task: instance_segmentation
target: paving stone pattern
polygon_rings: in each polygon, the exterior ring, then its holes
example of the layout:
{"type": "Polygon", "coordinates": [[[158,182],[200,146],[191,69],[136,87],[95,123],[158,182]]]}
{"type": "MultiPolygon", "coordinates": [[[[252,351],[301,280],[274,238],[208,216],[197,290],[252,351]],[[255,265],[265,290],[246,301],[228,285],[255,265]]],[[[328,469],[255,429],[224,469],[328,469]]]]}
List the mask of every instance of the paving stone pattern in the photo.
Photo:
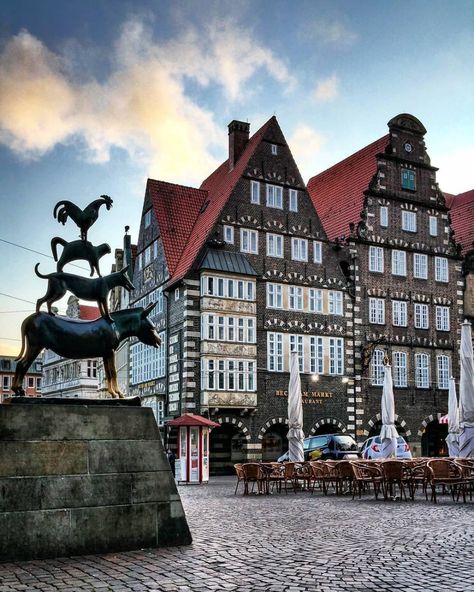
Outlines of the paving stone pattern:
{"type": "Polygon", "coordinates": [[[194,540],[191,546],[49,560],[0,564],[0,592],[47,592],[51,591],[72,592],[137,592],[141,591],[186,592],[224,591],[245,592],[341,592],[397,591],[416,592],[474,592],[474,501],[454,503],[445,495],[437,505],[425,501],[419,493],[416,502],[374,500],[368,497],[353,501],[350,496],[337,497],[305,492],[259,496],[233,496],[235,481],[229,477],[218,477],[206,486],[185,486],[179,488],[194,540]]]}

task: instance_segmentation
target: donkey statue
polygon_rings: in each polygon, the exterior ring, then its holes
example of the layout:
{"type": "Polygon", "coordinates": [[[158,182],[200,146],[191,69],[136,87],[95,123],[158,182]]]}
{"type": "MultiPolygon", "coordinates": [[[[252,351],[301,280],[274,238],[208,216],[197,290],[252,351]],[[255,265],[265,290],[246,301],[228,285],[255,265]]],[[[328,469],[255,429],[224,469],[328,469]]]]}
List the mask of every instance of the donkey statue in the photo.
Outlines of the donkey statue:
{"type": "Polygon", "coordinates": [[[115,398],[123,398],[117,383],[114,353],[120,342],[129,337],[136,337],[141,343],[158,348],[161,342],[154,324],[147,318],[156,303],[151,303],[145,308],[124,309],[111,314],[112,324],[102,317],[93,321],[83,321],[54,316],[41,312],[30,315],[23,321],[21,329],[22,337],[22,348],[17,360],[16,372],[12,384],[12,389],[17,397],[25,394],[22,384],[29,367],[44,348],[50,349],[62,357],[77,359],[103,357],[108,392],[115,398]]]}

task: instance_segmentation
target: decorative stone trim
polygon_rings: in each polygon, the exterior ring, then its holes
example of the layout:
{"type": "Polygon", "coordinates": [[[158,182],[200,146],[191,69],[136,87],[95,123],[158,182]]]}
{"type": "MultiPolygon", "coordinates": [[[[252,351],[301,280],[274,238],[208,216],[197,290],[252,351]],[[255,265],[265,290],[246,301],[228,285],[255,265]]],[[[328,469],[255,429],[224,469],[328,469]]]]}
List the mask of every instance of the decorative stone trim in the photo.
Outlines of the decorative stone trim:
{"type": "Polygon", "coordinates": [[[292,320],[288,322],[288,328],[291,329],[299,329],[304,331],[306,327],[305,323],[301,321],[292,320]]]}
{"type": "Polygon", "coordinates": [[[216,421],[222,425],[225,424],[233,425],[240,429],[240,430],[245,436],[246,440],[250,440],[251,436],[248,428],[244,425],[242,421],[234,417],[219,417],[216,421]]]}
{"type": "Polygon", "coordinates": [[[281,182],[282,180],[282,176],[276,172],[270,172],[265,176],[270,180],[276,180],[281,182]]]}
{"type": "Polygon", "coordinates": [[[412,294],[412,299],[414,302],[429,303],[431,302],[431,298],[429,295],[425,294],[412,294]]]}
{"type": "Polygon", "coordinates": [[[285,326],[285,322],[276,318],[272,318],[274,319],[268,319],[265,323],[265,328],[273,328],[271,327],[284,328],[285,326]]]}
{"type": "Polygon", "coordinates": [[[383,297],[383,298],[387,297],[387,291],[379,288],[370,288],[368,289],[367,290],[367,296],[376,297],[383,297]]]}
{"type": "Polygon", "coordinates": [[[385,238],[378,235],[375,235],[373,234],[367,239],[371,242],[378,244],[383,244],[387,241],[386,240],[385,238]]]}
{"type": "Polygon", "coordinates": [[[271,220],[273,221],[267,221],[264,226],[269,229],[277,229],[283,232],[286,232],[284,225],[280,222],[276,220],[271,220]]]}
{"type": "Polygon", "coordinates": [[[314,424],[310,430],[309,435],[314,435],[318,428],[324,425],[333,425],[339,427],[344,434],[347,430],[347,426],[339,420],[335,418],[330,417],[326,417],[320,419],[314,424]]]}
{"type": "Polygon", "coordinates": [[[387,241],[389,245],[394,246],[400,247],[409,248],[409,244],[406,240],[398,238],[392,238],[387,241]]]}
{"type": "Polygon", "coordinates": [[[421,437],[425,432],[427,425],[435,420],[436,417],[437,421],[443,415],[442,413],[438,413],[436,414],[431,414],[423,419],[421,423],[421,428],[417,433],[417,435],[421,437]]]}
{"type": "Polygon", "coordinates": [[[260,430],[258,436],[257,435],[258,440],[262,440],[264,435],[268,430],[270,428],[277,424],[281,424],[288,425],[288,418],[282,417],[275,417],[277,418],[273,418],[265,423],[260,430]]]}
{"type": "Polygon", "coordinates": [[[433,304],[443,305],[447,305],[448,306],[452,304],[452,302],[449,298],[443,297],[437,297],[433,298],[433,304]]]}
{"type": "Polygon", "coordinates": [[[401,209],[403,210],[407,210],[417,212],[418,210],[418,208],[414,205],[410,203],[402,203],[401,205],[401,209]]]}
{"type": "Polygon", "coordinates": [[[269,270],[264,274],[263,279],[273,279],[273,280],[277,278],[281,280],[284,280],[284,275],[281,271],[275,270],[269,270]]]}
{"type": "Polygon", "coordinates": [[[327,327],[327,331],[330,332],[336,332],[343,333],[345,329],[344,327],[340,325],[335,324],[333,325],[328,325],[327,327]]]}
{"type": "Polygon", "coordinates": [[[262,179],[263,179],[263,175],[260,169],[256,168],[254,168],[250,170],[250,175],[257,178],[262,179]]]}
{"type": "Polygon", "coordinates": [[[313,322],[315,323],[308,323],[308,331],[323,331],[325,330],[325,326],[323,325],[325,324],[313,322]]]}
{"type": "Polygon", "coordinates": [[[305,278],[302,274],[295,272],[292,272],[288,273],[286,278],[288,282],[292,282],[290,281],[295,280],[302,282],[306,282],[305,278]]]}
{"type": "MultiPolygon", "coordinates": [[[[370,419],[367,422],[370,428],[374,427],[374,426],[377,422],[381,421],[381,413],[378,413],[370,419]]],[[[395,421],[398,422],[401,427],[405,428],[406,424],[406,422],[402,417],[397,414],[395,414],[395,421]]],[[[410,430],[405,430],[405,434],[408,438],[412,435],[410,430]]],[[[366,437],[367,435],[368,437],[370,430],[365,429],[363,433],[366,437]]]]}
{"type": "Polygon", "coordinates": [[[392,293],[392,299],[400,300],[404,300],[409,301],[410,299],[410,298],[409,294],[404,292],[399,292],[397,291],[392,293]]]}
{"type": "Polygon", "coordinates": [[[250,223],[254,225],[255,227],[260,228],[260,225],[258,220],[249,215],[245,215],[247,216],[242,216],[239,220],[240,223],[243,224],[248,224],[250,223]]]}
{"type": "Polygon", "coordinates": [[[293,234],[302,233],[306,235],[310,232],[309,231],[307,227],[303,227],[302,225],[296,225],[298,226],[293,226],[291,227],[291,231],[293,234]]]}

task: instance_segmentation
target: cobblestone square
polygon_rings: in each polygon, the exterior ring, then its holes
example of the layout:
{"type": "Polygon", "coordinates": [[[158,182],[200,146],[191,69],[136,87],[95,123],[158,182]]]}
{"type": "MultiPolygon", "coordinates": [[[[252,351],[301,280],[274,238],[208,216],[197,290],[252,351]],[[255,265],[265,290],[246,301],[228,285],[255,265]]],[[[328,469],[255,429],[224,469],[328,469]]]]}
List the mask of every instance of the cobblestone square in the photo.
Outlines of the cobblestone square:
{"type": "Polygon", "coordinates": [[[0,565],[0,592],[41,591],[88,592],[92,591],[135,592],[143,591],[184,592],[226,591],[243,592],[351,592],[379,591],[434,592],[474,592],[474,550],[473,501],[455,503],[447,496],[442,496],[437,505],[427,502],[419,491],[415,502],[374,500],[368,496],[361,500],[307,492],[267,495],[234,496],[235,478],[220,477],[203,486],[183,486],[179,488],[194,540],[190,547],[142,550],[132,552],[5,564],[0,565]]]}

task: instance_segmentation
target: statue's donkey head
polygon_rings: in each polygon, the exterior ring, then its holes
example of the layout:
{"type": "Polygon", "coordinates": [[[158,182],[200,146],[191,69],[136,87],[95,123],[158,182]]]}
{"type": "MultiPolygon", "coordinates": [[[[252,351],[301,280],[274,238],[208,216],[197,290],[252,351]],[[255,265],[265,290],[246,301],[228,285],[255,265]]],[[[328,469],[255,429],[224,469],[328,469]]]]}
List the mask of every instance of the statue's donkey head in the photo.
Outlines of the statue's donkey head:
{"type": "Polygon", "coordinates": [[[155,327],[152,321],[147,318],[157,303],[151,303],[146,307],[139,312],[139,324],[136,330],[135,335],[139,341],[147,345],[158,348],[161,344],[161,340],[155,327]]]}

